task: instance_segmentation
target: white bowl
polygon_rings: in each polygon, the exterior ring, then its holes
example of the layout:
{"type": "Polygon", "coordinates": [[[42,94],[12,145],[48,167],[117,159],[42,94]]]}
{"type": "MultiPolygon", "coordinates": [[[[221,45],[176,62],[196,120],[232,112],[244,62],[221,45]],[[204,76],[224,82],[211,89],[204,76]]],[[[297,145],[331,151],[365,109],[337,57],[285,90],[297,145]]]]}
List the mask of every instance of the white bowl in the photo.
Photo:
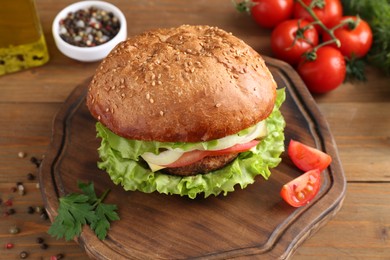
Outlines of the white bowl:
{"type": "Polygon", "coordinates": [[[120,42],[127,38],[127,26],[126,19],[123,13],[115,6],[109,3],[102,1],[82,1],[71,4],[59,12],[55,18],[52,25],[52,33],[56,44],[58,49],[65,55],[73,59],[81,61],[88,62],[98,61],[106,57],[113,48],[120,42]],[[63,40],[60,36],[60,20],[65,18],[69,12],[75,12],[81,9],[87,9],[92,6],[113,13],[115,17],[119,18],[120,23],[120,27],[119,31],[115,37],[108,41],[100,45],[95,46],[91,47],[79,47],[68,43],[63,40]]]}

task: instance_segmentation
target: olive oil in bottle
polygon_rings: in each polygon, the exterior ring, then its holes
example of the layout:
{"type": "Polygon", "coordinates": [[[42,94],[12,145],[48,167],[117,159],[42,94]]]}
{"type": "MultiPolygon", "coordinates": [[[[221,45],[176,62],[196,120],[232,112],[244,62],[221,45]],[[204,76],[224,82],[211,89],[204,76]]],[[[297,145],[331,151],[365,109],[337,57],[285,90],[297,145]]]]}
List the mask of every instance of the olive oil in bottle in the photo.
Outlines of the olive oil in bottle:
{"type": "Polygon", "coordinates": [[[0,0],[0,76],[9,73],[25,69],[42,65],[49,60],[49,55],[37,12],[34,0],[0,0]]]}

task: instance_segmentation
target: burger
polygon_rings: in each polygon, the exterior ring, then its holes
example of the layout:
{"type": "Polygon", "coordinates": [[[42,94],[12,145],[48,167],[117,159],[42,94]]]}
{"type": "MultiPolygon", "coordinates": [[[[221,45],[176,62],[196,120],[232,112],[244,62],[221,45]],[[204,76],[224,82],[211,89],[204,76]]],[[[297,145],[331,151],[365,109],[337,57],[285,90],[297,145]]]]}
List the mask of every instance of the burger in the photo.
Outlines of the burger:
{"type": "Polygon", "coordinates": [[[102,139],[98,150],[99,158],[98,167],[107,172],[114,183],[122,185],[125,190],[149,193],[154,192],[179,195],[194,198],[201,194],[205,197],[232,192],[237,185],[243,188],[255,181],[255,177],[261,175],[266,179],[271,175],[270,168],[276,167],[281,160],[280,155],[284,149],[284,136],[283,131],[285,123],[279,109],[285,97],[283,89],[277,90],[277,86],[262,57],[248,45],[230,33],[216,27],[183,25],[179,27],[153,30],[128,39],[118,44],[100,64],[89,86],[87,98],[87,105],[90,112],[96,120],[97,137],[102,139]]]}

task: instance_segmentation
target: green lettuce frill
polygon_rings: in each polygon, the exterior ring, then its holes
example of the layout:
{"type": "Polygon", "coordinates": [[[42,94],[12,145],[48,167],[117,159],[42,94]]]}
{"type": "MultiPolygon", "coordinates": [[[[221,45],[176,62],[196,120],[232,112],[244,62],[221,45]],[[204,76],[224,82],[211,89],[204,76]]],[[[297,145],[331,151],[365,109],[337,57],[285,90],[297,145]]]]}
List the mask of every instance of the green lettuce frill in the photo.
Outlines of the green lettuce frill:
{"type": "MultiPolygon", "coordinates": [[[[285,98],[285,90],[280,88],[277,92],[277,98],[273,112],[266,120],[268,135],[257,145],[256,149],[242,153],[231,163],[223,168],[207,174],[201,174],[183,177],[165,174],[158,171],[153,173],[146,164],[141,160],[139,162],[139,156],[146,152],[151,152],[158,153],[159,149],[168,147],[181,148],[185,150],[193,145],[188,143],[177,143],[147,142],[125,139],[115,134],[98,122],[96,125],[97,132],[97,136],[101,138],[101,145],[98,150],[101,160],[98,164],[99,168],[106,171],[110,176],[111,180],[116,184],[121,184],[125,190],[133,191],[138,190],[146,193],[150,193],[156,191],[167,194],[177,194],[183,196],[187,196],[193,199],[199,194],[204,193],[204,197],[208,197],[212,194],[216,196],[221,193],[225,195],[229,192],[234,191],[234,186],[239,184],[242,189],[248,185],[253,183],[255,176],[261,175],[267,180],[271,173],[269,169],[277,166],[281,161],[280,156],[284,149],[284,133],[285,121],[279,109],[285,98]]],[[[214,141],[204,144],[205,146],[212,145],[214,141]]]]}

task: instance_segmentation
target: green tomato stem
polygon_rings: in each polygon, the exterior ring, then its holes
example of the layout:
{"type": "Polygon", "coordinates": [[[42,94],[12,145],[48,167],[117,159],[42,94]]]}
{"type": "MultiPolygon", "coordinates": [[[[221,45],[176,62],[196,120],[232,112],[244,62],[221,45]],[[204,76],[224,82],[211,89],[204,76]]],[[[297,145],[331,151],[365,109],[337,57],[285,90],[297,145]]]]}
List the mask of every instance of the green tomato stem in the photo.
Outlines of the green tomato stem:
{"type": "MultiPolygon", "coordinates": [[[[333,42],[328,43],[330,41],[327,41],[327,45],[328,44],[335,43],[337,47],[340,47],[341,45],[340,41],[335,37],[333,27],[332,29],[328,29],[320,20],[312,9],[308,6],[301,0],[296,0],[312,17],[314,20],[315,21],[311,24],[317,24],[327,33],[331,36],[332,40],[331,41],[333,42]]],[[[323,45],[321,47],[325,45],[321,44],[319,45],[323,45]]]]}

